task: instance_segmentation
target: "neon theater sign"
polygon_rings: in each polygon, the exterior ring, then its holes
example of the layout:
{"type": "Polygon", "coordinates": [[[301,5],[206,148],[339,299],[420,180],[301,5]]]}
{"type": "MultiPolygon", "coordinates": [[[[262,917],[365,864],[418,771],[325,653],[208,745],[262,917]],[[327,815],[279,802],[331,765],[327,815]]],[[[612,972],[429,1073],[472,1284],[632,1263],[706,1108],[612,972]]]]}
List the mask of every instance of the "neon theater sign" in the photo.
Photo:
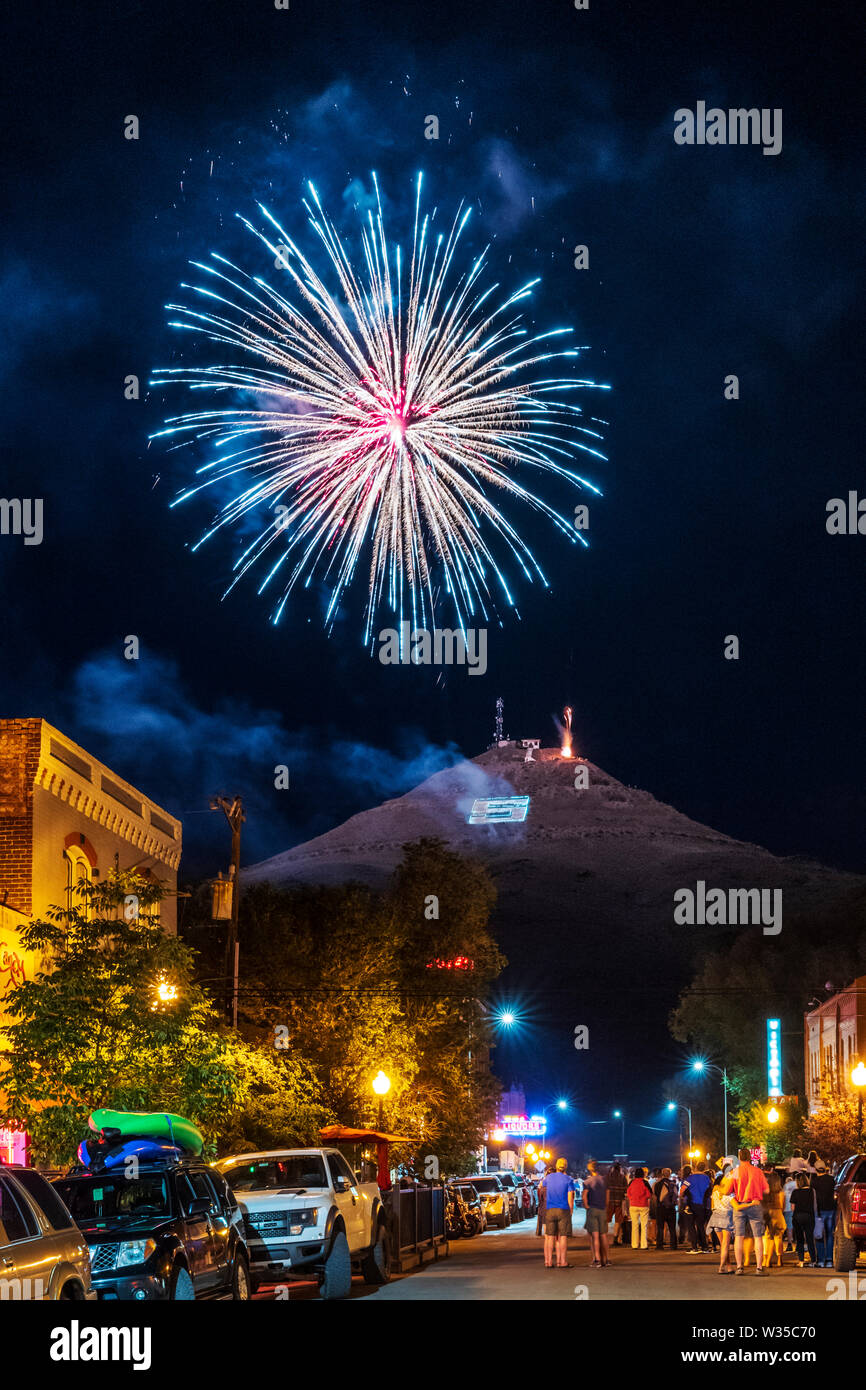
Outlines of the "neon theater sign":
{"type": "Polygon", "coordinates": [[[776,1099],[782,1097],[781,1076],[781,1024],[778,1018],[767,1019],[767,1064],[768,1098],[776,1099]]]}

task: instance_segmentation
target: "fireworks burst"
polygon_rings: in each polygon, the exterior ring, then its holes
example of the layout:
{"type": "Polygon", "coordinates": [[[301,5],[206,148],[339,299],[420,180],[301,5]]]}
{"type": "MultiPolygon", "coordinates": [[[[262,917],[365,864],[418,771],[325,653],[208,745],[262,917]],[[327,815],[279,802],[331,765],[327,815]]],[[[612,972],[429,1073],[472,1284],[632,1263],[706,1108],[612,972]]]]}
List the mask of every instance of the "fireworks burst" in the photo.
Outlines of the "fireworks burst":
{"type": "Polygon", "coordinates": [[[259,203],[264,230],[241,218],[293,286],[283,294],[261,276],[248,274],[215,252],[208,263],[192,263],[209,281],[181,287],[197,296],[196,307],[169,305],[171,325],[232,350],[228,364],[160,369],[151,385],[182,383],[195,390],[253,393],[254,408],[212,409],[171,418],[157,435],[181,444],[206,440],[213,456],[172,506],[223,482],[233,493],[194,550],[221,529],[267,511],[267,524],[236,561],[229,593],[253,565],[268,561],[258,592],[280,591],[272,619],[278,623],[293,588],[321,579],[328,588],[326,627],[330,626],[359,568],[369,564],[365,640],[369,642],[375,617],[383,607],[418,626],[434,625],[443,587],[461,629],[477,612],[488,618],[495,588],[513,608],[511,589],[488,541],[509,552],[527,579],[548,584],[531,550],[492,499],[499,492],[544,513],[573,543],[587,543],[571,523],[516,479],[521,465],[599,491],[571,468],[580,452],[604,459],[596,446],[602,436],[568,395],[584,388],[608,389],[583,378],[539,375],[553,359],[578,358],[580,348],[553,346],[570,328],[530,337],[515,306],[529,297],[536,279],[496,304],[496,285],[480,288],[486,249],[460,274],[453,263],[471,210],[460,208],[448,234],[433,235],[430,216],[421,212],[421,175],[417,184],[411,255],[389,245],[375,176],[376,207],[362,225],[363,269],[357,272],[313,185],[304,206],[337,285],[331,289],[269,211],[259,203]]]}

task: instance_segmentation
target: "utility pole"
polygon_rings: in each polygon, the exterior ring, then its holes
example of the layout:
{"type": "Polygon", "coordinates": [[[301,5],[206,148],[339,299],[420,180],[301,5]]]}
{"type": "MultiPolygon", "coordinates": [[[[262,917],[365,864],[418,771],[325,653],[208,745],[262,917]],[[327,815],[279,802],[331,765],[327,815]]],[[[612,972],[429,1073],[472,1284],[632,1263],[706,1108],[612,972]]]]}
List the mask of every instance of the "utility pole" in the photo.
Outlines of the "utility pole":
{"type": "Polygon", "coordinates": [[[224,973],[226,981],[226,1013],[235,1028],[237,1023],[239,967],[239,941],[238,937],[241,825],[246,820],[240,796],[235,796],[231,801],[225,796],[216,796],[211,800],[210,809],[223,811],[231,829],[232,835],[232,848],[230,874],[232,885],[231,915],[226,945],[224,973]]]}

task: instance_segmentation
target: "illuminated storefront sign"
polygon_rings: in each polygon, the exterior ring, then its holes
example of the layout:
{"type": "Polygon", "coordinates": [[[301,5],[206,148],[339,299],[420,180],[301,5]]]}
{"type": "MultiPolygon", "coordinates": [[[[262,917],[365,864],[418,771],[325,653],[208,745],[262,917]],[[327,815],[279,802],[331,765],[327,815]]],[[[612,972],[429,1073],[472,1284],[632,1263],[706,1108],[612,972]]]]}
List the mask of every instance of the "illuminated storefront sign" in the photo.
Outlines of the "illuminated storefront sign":
{"type": "Polygon", "coordinates": [[[546,1119],[541,1116],[535,1116],[529,1117],[525,1116],[505,1115],[502,1120],[502,1128],[506,1134],[517,1136],[543,1136],[546,1132],[546,1119]]]}
{"type": "Polygon", "coordinates": [[[27,1137],[24,1132],[14,1131],[5,1127],[0,1127],[0,1160],[8,1164],[26,1164],[26,1141],[27,1137]]]}
{"type": "Polygon", "coordinates": [[[502,822],[521,822],[525,820],[528,813],[530,797],[512,797],[475,799],[469,818],[469,824],[482,824],[502,822]]]}
{"type": "Polygon", "coordinates": [[[781,1047],[780,1019],[767,1019],[767,1058],[768,1098],[778,1098],[782,1096],[781,1047]]]}

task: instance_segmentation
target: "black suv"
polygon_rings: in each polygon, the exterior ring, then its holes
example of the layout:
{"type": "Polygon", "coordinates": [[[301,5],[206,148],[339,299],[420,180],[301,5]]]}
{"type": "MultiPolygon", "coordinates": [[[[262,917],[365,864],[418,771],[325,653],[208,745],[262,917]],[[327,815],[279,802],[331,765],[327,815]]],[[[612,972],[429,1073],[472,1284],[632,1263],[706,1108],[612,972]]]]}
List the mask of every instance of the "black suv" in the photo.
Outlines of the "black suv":
{"type": "Polygon", "coordinates": [[[72,1173],[54,1183],[89,1245],[93,1287],[101,1299],[140,1300],[181,1300],[227,1296],[237,1299],[250,1299],[249,1263],[240,1209],[223,1177],[199,1159],[187,1158],[172,1162],[139,1162],[128,1177],[123,1166],[72,1173]]]}

